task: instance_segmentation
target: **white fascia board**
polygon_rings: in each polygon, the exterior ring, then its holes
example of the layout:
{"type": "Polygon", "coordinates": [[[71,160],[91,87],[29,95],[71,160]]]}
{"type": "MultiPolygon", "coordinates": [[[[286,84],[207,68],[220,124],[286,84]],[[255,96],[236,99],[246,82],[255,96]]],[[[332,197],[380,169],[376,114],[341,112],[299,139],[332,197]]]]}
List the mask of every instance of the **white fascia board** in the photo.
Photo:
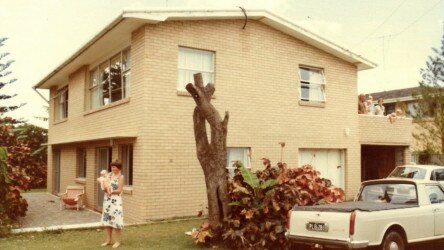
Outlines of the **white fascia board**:
{"type": "Polygon", "coordinates": [[[309,44],[319,48],[357,66],[358,70],[362,70],[369,69],[377,67],[377,64],[361,56],[354,53],[349,50],[334,43],[312,32],[273,13],[266,11],[263,19],[259,20],[277,29],[309,44]]]}
{"type": "MultiPolygon", "coordinates": [[[[369,60],[355,53],[305,29],[298,25],[287,20],[272,12],[264,10],[246,10],[247,18],[260,21],[272,27],[329,53],[357,66],[358,71],[377,67],[377,65],[369,60]]],[[[132,10],[126,10],[122,13],[124,18],[134,18],[144,20],[148,23],[156,23],[165,21],[182,20],[200,20],[231,19],[241,19],[245,18],[244,14],[240,8],[234,8],[225,10],[217,9],[158,9],[153,9],[148,11],[132,10]]]]}
{"type": "MultiPolygon", "coordinates": [[[[118,24],[125,20],[132,20],[138,23],[151,23],[153,24],[170,20],[207,20],[230,19],[244,19],[245,15],[240,8],[224,9],[183,9],[179,10],[169,9],[155,9],[147,11],[141,10],[125,10],[113,21],[91,39],[75,53],[67,58],[64,62],[36,84],[33,88],[39,88],[48,82],[55,82],[61,79],[68,72],[59,73],[75,60],[90,47],[98,41],[110,31],[114,29],[118,24]]],[[[327,52],[352,64],[356,65],[358,70],[370,69],[376,67],[376,64],[368,60],[309,31],[271,12],[263,10],[246,10],[246,14],[248,19],[262,22],[289,35],[327,52]]]]}
{"type": "MultiPolygon", "coordinates": [[[[148,22],[155,22],[181,20],[204,20],[227,19],[242,19],[245,17],[243,13],[238,7],[234,9],[228,9],[224,10],[218,9],[176,9],[178,10],[170,9],[151,9],[146,11],[136,10],[123,10],[123,18],[139,18],[144,20],[148,22]]],[[[248,11],[247,16],[250,20],[253,16],[250,14],[255,11],[248,11]]]]}

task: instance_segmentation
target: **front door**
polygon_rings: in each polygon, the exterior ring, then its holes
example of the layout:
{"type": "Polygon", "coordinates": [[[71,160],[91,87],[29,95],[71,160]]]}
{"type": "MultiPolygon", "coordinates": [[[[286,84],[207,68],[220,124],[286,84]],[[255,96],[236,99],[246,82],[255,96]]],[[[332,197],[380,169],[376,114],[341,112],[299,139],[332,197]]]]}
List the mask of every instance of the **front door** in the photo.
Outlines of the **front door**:
{"type": "Polygon", "coordinates": [[[61,161],[60,150],[56,149],[54,150],[53,151],[53,181],[54,179],[53,186],[53,192],[56,194],[60,193],[60,171],[61,161]]]}
{"type": "Polygon", "coordinates": [[[299,149],[299,166],[308,164],[312,165],[315,169],[321,173],[321,178],[325,178],[331,180],[332,184],[338,187],[345,188],[344,181],[344,173],[345,169],[344,162],[344,151],[340,149],[299,149]]]}
{"type": "MultiPolygon", "coordinates": [[[[99,178],[101,170],[107,170],[108,173],[109,171],[109,165],[111,161],[111,155],[112,149],[109,147],[104,147],[100,148],[97,148],[97,153],[96,151],[97,159],[97,175],[99,178]]],[[[97,201],[96,206],[97,210],[101,211],[102,209],[103,204],[104,192],[101,190],[100,185],[97,185],[97,201]]]]}

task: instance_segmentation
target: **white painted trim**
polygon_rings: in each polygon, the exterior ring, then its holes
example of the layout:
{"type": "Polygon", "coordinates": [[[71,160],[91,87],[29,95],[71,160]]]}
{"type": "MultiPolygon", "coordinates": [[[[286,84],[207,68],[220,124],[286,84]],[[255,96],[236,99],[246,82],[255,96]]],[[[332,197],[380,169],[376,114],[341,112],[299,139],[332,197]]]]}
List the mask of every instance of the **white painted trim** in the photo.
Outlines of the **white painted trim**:
{"type": "MultiPolygon", "coordinates": [[[[87,43],[81,47],[72,55],[35,85],[34,88],[38,88],[48,82],[57,80],[53,78],[60,78],[65,72],[61,75],[58,73],[77,59],[92,46],[104,37],[112,30],[124,23],[129,27],[135,28],[145,23],[157,23],[172,20],[213,20],[236,19],[244,19],[245,17],[240,8],[234,8],[232,9],[184,9],[180,10],[170,9],[134,10],[125,10],[115,19],[96,35],[89,39],[87,43]]],[[[253,10],[246,10],[248,19],[259,21],[298,39],[303,41],[355,65],[358,70],[372,69],[378,65],[355,53],[305,29],[269,11],[251,9],[253,10]]],[[[46,89],[51,86],[45,86],[46,89]]]]}

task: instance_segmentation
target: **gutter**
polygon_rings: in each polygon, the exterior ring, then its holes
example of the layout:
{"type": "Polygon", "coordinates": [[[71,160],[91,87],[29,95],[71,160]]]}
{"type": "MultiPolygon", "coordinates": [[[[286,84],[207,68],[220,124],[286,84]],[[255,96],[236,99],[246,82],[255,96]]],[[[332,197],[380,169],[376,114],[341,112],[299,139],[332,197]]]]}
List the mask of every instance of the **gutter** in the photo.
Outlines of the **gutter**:
{"type": "Polygon", "coordinates": [[[45,99],[47,98],[45,97],[37,90],[37,86],[33,86],[32,89],[44,100],[49,104],[49,100],[45,99]]]}

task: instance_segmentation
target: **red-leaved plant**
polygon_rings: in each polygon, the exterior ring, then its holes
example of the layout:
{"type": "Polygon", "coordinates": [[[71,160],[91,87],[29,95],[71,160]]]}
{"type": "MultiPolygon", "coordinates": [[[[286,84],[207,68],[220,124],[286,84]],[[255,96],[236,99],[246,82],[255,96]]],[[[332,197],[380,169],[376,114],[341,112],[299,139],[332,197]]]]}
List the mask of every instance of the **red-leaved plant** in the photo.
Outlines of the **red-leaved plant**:
{"type": "MultiPolygon", "coordinates": [[[[288,211],[295,205],[304,206],[325,203],[342,202],[346,198],[343,190],[332,185],[329,180],[321,178],[319,172],[309,165],[291,169],[284,163],[278,163],[277,167],[272,167],[269,159],[263,159],[265,170],[253,174],[239,161],[235,163],[237,170],[235,176],[228,183],[228,189],[231,202],[231,210],[227,220],[225,221],[223,238],[224,244],[231,248],[240,249],[284,249],[288,248],[285,232],[285,226],[288,211]]],[[[217,244],[216,239],[212,239],[210,230],[205,224],[192,234],[197,243],[217,244]]]]}

